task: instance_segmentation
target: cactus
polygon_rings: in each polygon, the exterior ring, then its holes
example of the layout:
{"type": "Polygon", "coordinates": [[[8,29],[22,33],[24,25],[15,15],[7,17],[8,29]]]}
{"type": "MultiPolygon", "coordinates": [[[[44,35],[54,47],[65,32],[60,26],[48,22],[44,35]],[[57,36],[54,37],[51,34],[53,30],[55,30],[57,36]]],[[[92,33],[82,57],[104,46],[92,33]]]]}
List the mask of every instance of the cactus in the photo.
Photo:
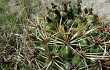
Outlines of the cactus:
{"type": "Polygon", "coordinates": [[[45,50],[39,53],[39,54],[41,57],[40,61],[41,65],[40,67],[41,69],[52,70],[98,70],[109,69],[108,65],[103,66],[104,63],[101,62],[106,61],[110,61],[109,56],[109,54],[107,50],[109,49],[109,47],[106,42],[108,42],[110,38],[110,35],[108,31],[107,33],[105,29],[109,27],[106,27],[105,22],[104,24],[96,13],[95,15],[92,11],[94,10],[92,8],[88,9],[86,7],[83,11],[81,8],[81,2],[82,1],[78,0],[76,4],[73,5],[71,2],[65,2],[60,5],[59,5],[52,3],[51,6],[53,7],[48,10],[47,8],[47,11],[51,11],[47,13],[49,19],[44,19],[41,32],[37,32],[40,34],[36,34],[37,36],[35,37],[38,37],[42,35],[39,33],[43,33],[43,35],[41,39],[42,40],[38,39],[39,42],[42,41],[46,43],[43,45],[42,46],[42,42],[40,46],[45,49],[45,50]],[[49,39],[48,40],[48,41],[45,40],[49,39]],[[103,29],[100,28],[102,27],[103,29]],[[47,30],[49,31],[46,31],[47,30]],[[105,53],[107,54],[104,54],[105,53]]]}
{"type": "MultiPolygon", "coordinates": [[[[89,8],[81,9],[81,5],[82,1],[81,0],[77,0],[74,4],[70,1],[63,0],[66,1],[58,4],[51,3],[51,7],[46,7],[47,9],[47,14],[41,14],[41,16],[46,16],[44,17],[37,17],[37,20],[30,19],[30,16],[28,20],[28,18],[27,13],[23,15],[17,19],[15,15],[11,13],[7,6],[1,4],[0,9],[2,10],[1,13],[1,17],[0,19],[3,24],[0,24],[0,52],[0,70],[14,70],[12,69],[19,70],[110,70],[110,25],[109,23],[105,23],[99,18],[98,14],[94,14],[92,8],[89,8]],[[29,25],[26,23],[30,23],[29,25]],[[6,22],[3,21],[7,20],[6,21],[6,22]]],[[[24,4],[21,0],[21,4],[22,6],[22,3],[24,8],[24,4]]],[[[22,14],[26,12],[28,12],[26,9],[22,14]]],[[[28,7],[25,8],[28,9],[28,7]]]]}
{"type": "MultiPolygon", "coordinates": [[[[9,38],[7,37],[8,44],[6,48],[2,48],[6,50],[1,54],[0,67],[1,70],[3,69],[12,70],[12,69],[19,70],[110,70],[110,31],[109,24],[103,22],[102,19],[100,19],[98,15],[94,13],[92,8],[88,9],[89,8],[82,9],[81,6],[82,1],[81,0],[77,0],[77,2],[73,4],[71,1],[64,2],[61,4],[57,4],[51,3],[51,7],[47,7],[47,14],[43,17],[39,18],[39,17],[36,18],[38,19],[33,22],[31,22],[32,21],[28,19],[28,20],[31,24],[30,25],[29,23],[29,27],[22,25],[24,26],[23,33],[24,34],[17,35],[19,34],[15,34],[9,35],[9,38]],[[31,25],[32,23],[32,26],[30,26],[31,25]]],[[[3,36],[4,40],[5,38],[5,33],[3,36]]],[[[2,41],[2,37],[0,38],[1,40],[0,41],[2,41]]]]}

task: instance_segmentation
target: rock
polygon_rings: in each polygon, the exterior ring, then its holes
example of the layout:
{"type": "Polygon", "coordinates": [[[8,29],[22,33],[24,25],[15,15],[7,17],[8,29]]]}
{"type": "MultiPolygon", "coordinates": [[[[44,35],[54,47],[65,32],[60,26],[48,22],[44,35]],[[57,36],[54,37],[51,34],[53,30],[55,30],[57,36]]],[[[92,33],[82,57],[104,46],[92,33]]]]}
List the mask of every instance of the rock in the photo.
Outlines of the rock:
{"type": "Polygon", "coordinates": [[[82,0],[82,6],[83,8],[88,7],[88,8],[93,7],[94,11],[94,13],[98,14],[100,17],[100,18],[105,20],[110,21],[110,20],[107,19],[110,19],[110,0],[82,0]]]}
{"type": "MultiPolygon", "coordinates": [[[[90,8],[90,7],[93,7],[94,10],[94,13],[98,14],[100,16],[100,18],[104,19],[104,20],[110,21],[110,0],[82,0],[82,9],[84,9],[86,7],[90,8]]],[[[45,11],[46,10],[45,7],[46,7],[50,5],[50,3],[54,2],[54,3],[60,3],[64,1],[67,1],[67,0],[38,0],[38,1],[32,0],[32,6],[35,5],[35,7],[32,10],[34,10],[34,12],[37,12],[33,14],[39,14],[39,12],[44,14],[44,15],[45,11]],[[37,4],[34,4],[34,3],[38,3],[39,4],[39,7],[38,6],[36,6],[37,4]],[[41,1],[41,4],[39,4],[40,3],[39,1],[41,1]],[[36,11],[36,10],[38,10],[36,11]]],[[[19,11],[19,5],[16,6],[17,5],[11,6],[11,8],[10,8],[13,13],[15,13],[19,11]]],[[[15,4],[15,0],[10,0],[9,5],[15,4]]],[[[76,1],[76,0],[71,0],[72,3],[74,3],[74,1],[76,1]]],[[[69,2],[70,0],[68,0],[69,2]]]]}

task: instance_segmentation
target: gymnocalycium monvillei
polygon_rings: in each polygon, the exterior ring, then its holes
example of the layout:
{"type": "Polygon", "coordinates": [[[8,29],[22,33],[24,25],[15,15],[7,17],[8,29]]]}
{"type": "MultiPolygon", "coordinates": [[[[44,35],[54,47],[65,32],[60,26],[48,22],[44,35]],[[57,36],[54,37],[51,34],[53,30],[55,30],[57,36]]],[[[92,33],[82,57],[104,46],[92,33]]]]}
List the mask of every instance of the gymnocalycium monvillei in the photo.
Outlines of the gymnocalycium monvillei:
{"type": "Polygon", "coordinates": [[[51,3],[51,7],[47,7],[47,14],[44,19],[41,26],[41,29],[35,29],[35,31],[33,32],[36,36],[37,40],[33,43],[37,46],[39,55],[36,56],[37,59],[36,60],[38,69],[51,70],[109,70],[110,68],[110,44],[110,33],[105,30],[110,27],[100,19],[99,15],[93,12],[93,8],[88,8],[82,9],[81,6],[82,1],[81,0],[77,0],[77,2],[73,4],[71,1],[64,2],[61,4],[57,4],[51,3]]]}

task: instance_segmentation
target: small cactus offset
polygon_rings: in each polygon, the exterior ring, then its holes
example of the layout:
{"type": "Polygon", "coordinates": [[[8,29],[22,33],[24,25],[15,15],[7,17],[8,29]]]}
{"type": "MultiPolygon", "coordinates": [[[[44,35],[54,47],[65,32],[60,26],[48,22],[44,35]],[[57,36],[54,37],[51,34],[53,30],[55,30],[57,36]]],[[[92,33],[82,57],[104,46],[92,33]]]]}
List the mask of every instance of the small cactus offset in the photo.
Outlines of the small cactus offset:
{"type": "Polygon", "coordinates": [[[63,2],[61,5],[57,4],[51,3],[51,8],[46,7],[48,12],[47,15],[46,15],[42,25],[42,29],[36,29],[35,32],[34,32],[37,38],[37,40],[35,43],[36,46],[40,46],[41,49],[37,49],[39,50],[39,55],[35,57],[37,58],[36,60],[38,69],[47,70],[110,70],[110,48],[110,33],[108,24],[104,23],[103,22],[99,17],[98,15],[93,13],[93,9],[92,8],[86,9],[88,8],[82,9],[81,6],[82,0],[77,0],[77,2],[73,4],[72,5],[71,1],[67,2],[63,2]]]}

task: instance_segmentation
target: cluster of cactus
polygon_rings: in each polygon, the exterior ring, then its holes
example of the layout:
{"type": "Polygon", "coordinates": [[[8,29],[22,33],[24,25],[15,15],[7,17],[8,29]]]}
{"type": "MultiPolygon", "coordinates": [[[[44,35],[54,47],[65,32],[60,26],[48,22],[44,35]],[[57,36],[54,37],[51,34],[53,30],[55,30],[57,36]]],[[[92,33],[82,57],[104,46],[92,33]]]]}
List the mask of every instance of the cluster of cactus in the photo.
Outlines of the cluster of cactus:
{"type": "Polygon", "coordinates": [[[109,24],[105,24],[99,17],[98,15],[93,13],[93,9],[92,8],[86,9],[88,8],[82,9],[81,6],[81,0],[77,0],[77,3],[72,4],[71,2],[64,2],[60,5],[59,5],[52,3],[51,4],[51,8],[46,7],[48,12],[46,16],[42,25],[43,28],[41,29],[36,29],[35,32],[37,39],[37,40],[35,43],[35,45],[40,46],[40,47],[42,51],[40,51],[37,60],[39,60],[40,61],[38,66],[43,69],[46,70],[107,70],[107,69],[109,70],[110,64],[109,50],[110,45],[109,41],[110,37],[109,30],[109,24]]]}
{"type": "Polygon", "coordinates": [[[48,12],[46,16],[42,25],[42,28],[38,29],[35,30],[35,34],[37,38],[37,40],[35,43],[35,45],[40,46],[40,51],[37,59],[38,60],[40,61],[38,67],[43,69],[46,70],[105,70],[110,69],[109,66],[110,66],[109,49],[110,44],[109,41],[110,37],[109,30],[109,26],[102,21],[99,17],[98,15],[93,13],[93,9],[91,8],[88,9],[86,8],[82,10],[81,5],[82,0],[78,0],[77,3],[72,4],[71,2],[64,2],[60,5],[59,5],[52,3],[51,4],[51,8],[46,7],[48,12]],[[107,62],[109,63],[106,63],[107,62]]]}
{"type": "Polygon", "coordinates": [[[81,1],[79,1],[76,6],[75,4],[74,6],[70,4],[72,3],[70,2],[63,3],[63,4],[58,6],[53,3],[51,3],[52,8],[50,10],[47,6],[48,13],[46,17],[45,18],[47,22],[46,24],[47,24],[45,28],[46,28],[47,31],[53,31],[59,29],[61,28],[59,27],[64,28],[64,31],[66,31],[70,28],[72,24],[79,14],[81,14],[81,1]]]}
{"type": "MultiPolygon", "coordinates": [[[[51,7],[47,7],[47,14],[44,19],[39,19],[39,16],[37,19],[37,24],[36,22],[32,22],[28,18],[28,21],[32,24],[25,24],[27,25],[21,24],[11,24],[14,23],[23,23],[27,22],[27,16],[22,16],[23,19],[19,19],[15,20],[15,16],[14,15],[10,16],[9,13],[2,11],[2,15],[5,17],[0,16],[1,18],[0,19],[3,24],[1,24],[0,29],[1,29],[0,36],[0,70],[110,70],[110,24],[108,23],[104,23],[97,14],[94,14],[92,8],[88,8],[82,9],[81,2],[81,0],[77,0],[74,4],[69,1],[68,2],[64,2],[61,4],[57,4],[51,3],[51,7]],[[8,23],[5,25],[3,25],[5,20],[8,20],[4,23],[8,23]],[[33,24],[32,25],[32,26],[29,25],[33,24]],[[1,32],[4,31],[3,33],[1,32]]],[[[25,2],[20,2],[23,3],[25,2]]]]}

